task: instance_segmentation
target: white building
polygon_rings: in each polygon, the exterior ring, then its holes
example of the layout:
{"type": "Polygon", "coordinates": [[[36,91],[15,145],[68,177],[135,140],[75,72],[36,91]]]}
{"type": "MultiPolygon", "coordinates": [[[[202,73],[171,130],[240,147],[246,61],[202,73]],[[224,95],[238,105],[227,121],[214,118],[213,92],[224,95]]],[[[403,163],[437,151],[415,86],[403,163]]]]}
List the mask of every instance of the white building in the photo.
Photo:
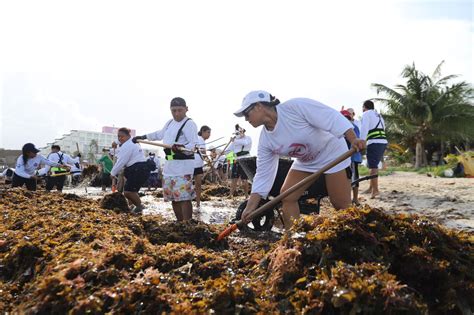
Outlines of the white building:
{"type": "MultiPolygon", "coordinates": [[[[39,148],[41,154],[47,157],[51,150],[51,146],[54,144],[60,146],[62,152],[75,156],[79,150],[82,156],[81,160],[86,160],[90,163],[95,163],[95,161],[90,161],[94,156],[95,160],[100,159],[103,149],[111,149],[111,146],[114,141],[118,142],[116,128],[110,127],[102,127],[103,132],[79,130],[71,130],[70,133],[66,134],[43,147],[39,148]]],[[[144,148],[145,155],[148,156],[148,152],[154,152],[160,155],[159,150],[148,150],[144,148]]],[[[135,130],[131,130],[132,137],[135,134],[135,130]]]]}

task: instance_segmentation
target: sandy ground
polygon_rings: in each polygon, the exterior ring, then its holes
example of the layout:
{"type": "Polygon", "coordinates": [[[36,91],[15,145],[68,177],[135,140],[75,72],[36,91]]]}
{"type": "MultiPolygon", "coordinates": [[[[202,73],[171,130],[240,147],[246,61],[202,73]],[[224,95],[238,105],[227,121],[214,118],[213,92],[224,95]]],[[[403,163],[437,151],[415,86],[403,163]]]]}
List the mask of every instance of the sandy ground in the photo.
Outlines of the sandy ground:
{"type": "MultiPolygon", "coordinates": [[[[451,178],[431,177],[410,172],[397,172],[387,176],[380,176],[379,183],[381,194],[377,199],[370,199],[368,194],[360,194],[360,200],[362,204],[368,204],[373,207],[379,207],[391,212],[415,213],[429,217],[446,226],[453,228],[461,229],[474,232],[474,179],[466,178],[451,178]]],[[[368,183],[365,182],[360,184],[360,191],[365,191],[368,187],[368,183]]]]}

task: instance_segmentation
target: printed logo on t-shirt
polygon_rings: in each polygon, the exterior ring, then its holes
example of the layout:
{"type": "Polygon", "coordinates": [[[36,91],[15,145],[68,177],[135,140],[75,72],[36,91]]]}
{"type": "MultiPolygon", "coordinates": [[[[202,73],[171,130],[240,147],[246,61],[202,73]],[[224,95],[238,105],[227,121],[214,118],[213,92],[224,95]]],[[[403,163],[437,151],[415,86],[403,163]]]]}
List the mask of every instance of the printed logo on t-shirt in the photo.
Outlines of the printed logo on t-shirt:
{"type": "Polygon", "coordinates": [[[289,146],[290,150],[288,154],[290,157],[294,157],[297,158],[303,162],[306,162],[312,160],[316,157],[316,154],[313,154],[310,149],[309,145],[302,144],[298,143],[294,143],[289,146]]]}

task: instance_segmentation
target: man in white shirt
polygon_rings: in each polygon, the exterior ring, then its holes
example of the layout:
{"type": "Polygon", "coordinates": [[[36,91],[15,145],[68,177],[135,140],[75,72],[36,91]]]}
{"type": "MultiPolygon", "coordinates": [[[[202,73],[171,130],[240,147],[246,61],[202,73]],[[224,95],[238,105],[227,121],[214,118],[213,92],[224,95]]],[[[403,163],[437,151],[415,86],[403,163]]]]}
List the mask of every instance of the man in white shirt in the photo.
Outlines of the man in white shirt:
{"type": "Polygon", "coordinates": [[[174,212],[178,221],[190,220],[192,217],[192,201],[195,197],[195,193],[192,181],[195,166],[194,153],[186,153],[194,150],[198,141],[197,139],[198,133],[196,124],[189,118],[186,115],[188,108],[184,99],[177,97],[171,100],[170,109],[173,118],[166,123],[161,130],[146,135],[134,137],[134,141],[142,139],[157,140],[162,140],[164,144],[172,145],[172,149],[165,149],[166,159],[163,169],[163,196],[165,201],[171,201],[174,212]],[[182,148],[187,149],[187,151],[182,151],[182,148]]]}
{"type": "MultiPolygon", "coordinates": [[[[378,174],[378,165],[381,161],[388,142],[385,133],[385,124],[382,115],[375,111],[373,101],[368,100],[363,103],[363,113],[361,121],[361,130],[360,139],[367,139],[367,163],[370,170],[370,175],[374,175],[378,174]]],[[[379,195],[378,180],[377,177],[370,180],[370,184],[369,189],[364,193],[370,193],[372,199],[379,195]]]]}
{"type": "Polygon", "coordinates": [[[147,163],[143,152],[139,144],[133,143],[130,134],[130,129],[122,127],[118,131],[118,139],[120,143],[120,151],[117,155],[117,159],[110,173],[110,175],[113,179],[117,177],[124,167],[124,176],[126,180],[124,188],[124,195],[135,207],[131,209],[132,213],[138,214],[142,214],[143,207],[138,192],[148,178],[150,173],[150,169],[147,163]]]}
{"type": "Polygon", "coordinates": [[[239,178],[246,198],[248,197],[249,188],[248,181],[248,177],[239,163],[239,159],[250,157],[250,152],[252,145],[252,141],[250,137],[245,134],[246,130],[242,128],[237,124],[235,127],[236,129],[236,135],[233,141],[229,147],[229,151],[234,152],[234,158],[233,162],[231,166],[231,180],[230,197],[234,197],[237,187],[237,183],[239,178]]]}
{"type": "MultiPolygon", "coordinates": [[[[46,171],[52,174],[47,177],[46,183],[46,187],[45,187],[48,192],[51,191],[55,186],[58,192],[62,192],[67,172],[68,174],[68,169],[63,167],[52,167],[46,166],[46,171]]],[[[68,154],[61,152],[60,145],[51,145],[51,152],[48,156],[47,159],[51,161],[51,162],[55,162],[62,165],[67,165],[71,168],[75,162],[68,154]]]]}

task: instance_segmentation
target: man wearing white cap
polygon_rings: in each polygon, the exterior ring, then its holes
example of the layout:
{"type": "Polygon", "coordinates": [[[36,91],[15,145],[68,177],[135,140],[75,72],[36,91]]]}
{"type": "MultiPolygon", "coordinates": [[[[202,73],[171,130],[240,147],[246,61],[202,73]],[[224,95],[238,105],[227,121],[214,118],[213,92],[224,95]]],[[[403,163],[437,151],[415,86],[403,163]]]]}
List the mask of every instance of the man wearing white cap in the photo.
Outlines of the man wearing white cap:
{"type": "MultiPolygon", "coordinates": [[[[252,192],[242,216],[243,222],[248,222],[251,214],[257,207],[261,198],[266,198],[273,184],[277,172],[279,156],[288,156],[296,159],[289,172],[281,189],[283,192],[320,169],[347,151],[347,145],[345,139],[354,147],[361,149],[365,148],[365,141],[357,138],[349,121],[336,110],[317,101],[305,98],[299,98],[291,99],[281,104],[279,100],[265,91],[253,91],[246,95],[239,110],[234,113],[237,117],[244,117],[253,127],[264,126],[261,131],[259,142],[257,158],[257,170],[253,181],[252,192]]],[[[348,208],[351,204],[350,172],[347,171],[351,163],[349,158],[324,173],[325,181],[330,201],[336,209],[348,208]]],[[[286,228],[290,228],[300,214],[298,200],[309,184],[294,192],[282,200],[283,220],[286,228]]]]}

